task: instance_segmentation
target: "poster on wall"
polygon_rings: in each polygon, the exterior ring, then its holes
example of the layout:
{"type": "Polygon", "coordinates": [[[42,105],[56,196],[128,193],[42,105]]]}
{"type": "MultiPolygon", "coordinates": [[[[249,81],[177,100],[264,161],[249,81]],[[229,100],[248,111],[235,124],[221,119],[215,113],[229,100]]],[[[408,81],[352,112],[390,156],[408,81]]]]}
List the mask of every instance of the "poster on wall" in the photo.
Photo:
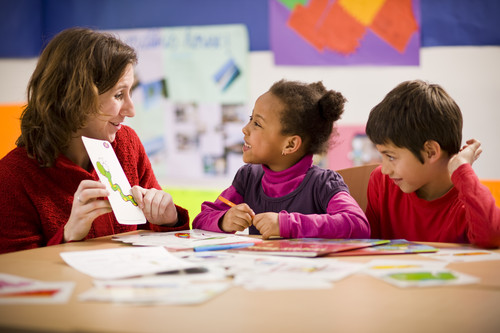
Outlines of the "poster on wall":
{"type": "Polygon", "coordinates": [[[242,25],[222,25],[218,26],[202,26],[121,30],[111,31],[119,36],[122,40],[136,49],[139,60],[135,70],[135,83],[132,95],[136,111],[136,116],[126,120],[127,124],[136,130],[143,143],[156,175],[160,180],[173,179],[180,182],[184,179],[191,181],[207,177],[232,177],[242,164],[241,148],[243,144],[243,135],[241,129],[247,121],[249,113],[248,63],[249,45],[247,28],[242,25]]]}
{"type": "Polygon", "coordinates": [[[328,167],[333,170],[338,170],[358,166],[370,164],[376,164],[381,163],[381,155],[365,133],[365,125],[341,125],[336,128],[337,134],[333,139],[333,144],[327,155],[328,167]]]}
{"type": "Polygon", "coordinates": [[[420,35],[420,0],[372,0],[368,1],[350,0],[269,0],[270,28],[270,45],[273,52],[276,65],[408,65],[419,66],[420,35]]]}

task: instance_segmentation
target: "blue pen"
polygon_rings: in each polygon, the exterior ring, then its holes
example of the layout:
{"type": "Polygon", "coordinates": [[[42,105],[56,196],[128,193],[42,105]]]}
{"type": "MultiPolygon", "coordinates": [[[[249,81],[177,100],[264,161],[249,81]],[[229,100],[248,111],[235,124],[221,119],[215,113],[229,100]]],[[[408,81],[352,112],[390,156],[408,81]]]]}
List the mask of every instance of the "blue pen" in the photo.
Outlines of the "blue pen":
{"type": "Polygon", "coordinates": [[[194,251],[198,252],[205,251],[227,250],[229,249],[242,248],[252,246],[255,244],[253,243],[234,243],[232,244],[228,244],[212,245],[208,245],[196,247],[194,247],[194,251]]]}

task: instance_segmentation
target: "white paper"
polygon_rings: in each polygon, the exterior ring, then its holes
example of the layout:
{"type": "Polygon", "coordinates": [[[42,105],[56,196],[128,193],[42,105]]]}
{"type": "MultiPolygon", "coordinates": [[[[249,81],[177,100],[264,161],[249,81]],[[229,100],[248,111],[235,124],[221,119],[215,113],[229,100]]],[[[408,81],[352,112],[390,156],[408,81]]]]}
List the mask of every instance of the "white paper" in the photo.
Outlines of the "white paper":
{"type": "Polygon", "coordinates": [[[200,284],[181,284],[158,287],[142,287],[124,286],[102,287],[95,287],[79,295],[79,300],[84,301],[96,301],[122,303],[143,304],[189,305],[202,303],[216,296],[229,288],[229,283],[204,283],[200,284]]]}
{"type": "Polygon", "coordinates": [[[143,224],[147,222],[143,212],[137,205],[131,194],[131,187],[111,145],[108,141],[88,138],[82,136],[83,142],[101,182],[105,184],[110,194],[108,198],[115,216],[119,223],[130,225],[143,224]]]}
{"type": "Polygon", "coordinates": [[[66,263],[79,271],[96,279],[116,279],[140,276],[145,275],[193,268],[197,266],[175,256],[170,253],[163,247],[123,247],[125,248],[86,251],[65,252],[59,253],[66,263]]]}
{"type": "Polygon", "coordinates": [[[179,250],[192,249],[199,246],[216,245],[239,243],[255,243],[263,241],[258,238],[254,238],[225,233],[214,232],[197,229],[187,230],[171,232],[147,232],[134,235],[114,236],[113,240],[119,241],[139,246],[163,246],[172,250],[179,250]]]}

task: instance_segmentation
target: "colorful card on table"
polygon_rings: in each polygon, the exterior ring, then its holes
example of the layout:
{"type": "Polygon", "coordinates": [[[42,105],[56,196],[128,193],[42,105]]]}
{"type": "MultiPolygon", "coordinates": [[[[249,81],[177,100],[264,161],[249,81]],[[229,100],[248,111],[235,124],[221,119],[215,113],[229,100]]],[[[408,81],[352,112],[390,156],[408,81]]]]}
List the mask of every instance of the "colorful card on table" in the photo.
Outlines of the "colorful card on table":
{"type": "Polygon", "coordinates": [[[328,254],[342,252],[384,244],[389,242],[388,240],[368,239],[331,239],[309,238],[300,238],[296,239],[284,239],[264,241],[256,245],[240,249],[234,250],[232,251],[245,252],[252,252],[256,254],[261,254],[285,256],[312,257],[324,256],[328,254]]]}
{"type": "Polygon", "coordinates": [[[108,141],[88,138],[82,136],[83,142],[101,182],[105,184],[110,194],[108,198],[116,218],[120,224],[134,225],[146,223],[146,219],[142,211],[137,205],[131,193],[131,187],[111,145],[108,141]]]}
{"type": "Polygon", "coordinates": [[[0,273],[0,304],[55,304],[66,303],[70,298],[75,285],[75,282],[49,282],[30,279],[10,274],[0,273]]]}
{"type": "Polygon", "coordinates": [[[468,275],[445,268],[447,263],[439,261],[411,260],[374,260],[366,264],[362,272],[369,275],[398,287],[422,287],[464,284],[476,283],[480,280],[473,276],[468,275]]]}
{"type": "Polygon", "coordinates": [[[411,242],[403,239],[398,239],[387,241],[387,243],[371,247],[367,247],[345,252],[335,253],[329,254],[329,256],[350,256],[373,255],[381,255],[402,254],[429,253],[433,253],[438,251],[438,249],[428,245],[411,242]]]}
{"type": "Polygon", "coordinates": [[[472,262],[481,261],[500,260],[500,253],[497,253],[483,249],[471,247],[464,246],[459,248],[452,248],[440,249],[438,253],[433,253],[425,254],[423,255],[433,259],[436,259],[447,262],[472,262]]]}
{"type": "Polygon", "coordinates": [[[470,284],[477,283],[480,279],[476,277],[461,273],[445,269],[428,269],[426,270],[416,270],[400,272],[394,272],[378,277],[382,280],[398,287],[425,287],[449,285],[470,284]]]}

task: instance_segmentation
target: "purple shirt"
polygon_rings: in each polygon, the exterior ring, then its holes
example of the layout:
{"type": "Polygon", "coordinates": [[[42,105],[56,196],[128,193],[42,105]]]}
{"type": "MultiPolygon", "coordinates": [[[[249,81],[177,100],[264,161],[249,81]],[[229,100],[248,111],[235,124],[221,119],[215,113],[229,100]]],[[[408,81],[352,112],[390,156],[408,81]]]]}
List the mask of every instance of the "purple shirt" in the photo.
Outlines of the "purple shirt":
{"type": "MultiPolygon", "coordinates": [[[[312,155],[307,155],[295,165],[283,171],[275,172],[264,166],[248,164],[241,167],[234,178],[232,186],[225,190],[221,195],[237,204],[246,202],[256,214],[266,212],[279,212],[280,236],[287,238],[314,237],[333,238],[368,238],[370,232],[368,222],[365,215],[357,203],[348,193],[348,189],[340,175],[334,171],[322,169],[312,164],[312,155]]],[[[193,220],[193,227],[213,231],[221,231],[218,224],[219,220],[230,207],[218,200],[214,202],[203,202],[200,214],[193,220]]],[[[252,226],[249,233],[260,233],[252,226]]]]}

